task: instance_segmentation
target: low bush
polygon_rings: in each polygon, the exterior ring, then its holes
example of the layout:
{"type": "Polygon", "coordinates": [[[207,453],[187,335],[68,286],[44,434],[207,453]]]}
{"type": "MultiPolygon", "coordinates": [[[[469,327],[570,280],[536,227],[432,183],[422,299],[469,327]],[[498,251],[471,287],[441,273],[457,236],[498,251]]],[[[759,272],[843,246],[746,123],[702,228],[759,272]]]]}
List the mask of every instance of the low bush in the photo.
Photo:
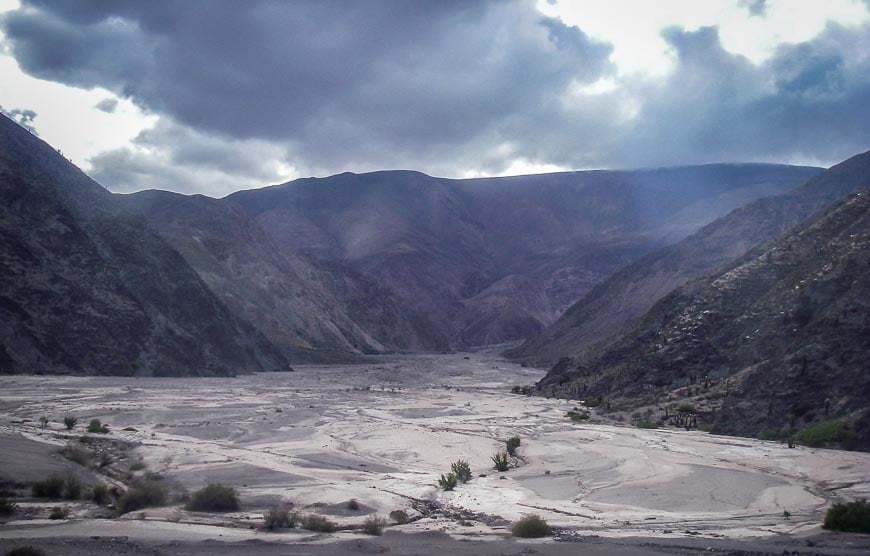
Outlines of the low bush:
{"type": "Polygon", "coordinates": [[[336,524],[324,517],[314,514],[309,514],[302,519],[301,524],[303,528],[314,531],[328,533],[334,532],[336,528],[336,524]]]}
{"type": "Polygon", "coordinates": [[[409,523],[410,519],[408,515],[405,511],[401,510],[395,510],[390,512],[389,516],[395,523],[399,525],[403,525],[409,523]]]}
{"type": "Polygon", "coordinates": [[[64,426],[68,430],[72,430],[75,426],[79,420],[74,416],[70,415],[66,415],[63,419],[64,426]]]}
{"type": "Polygon", "coordinates": [[[231,487],[217,483],[213,483],[195,492],[184,508],[190,511],[209,511],[220,512],[237,511],[240,506],[237,493],[235,489],[231,487]]]}
{"type": "Polygon", "coordinates": [[[584,411],[577,411],[571,410],[566,413],[566,416],[570,418],[573,422],[580,422],[589,420],[590,416],[588,412],[584,411]]]}
{"type": "Polygon", "coordinates": [[[552,530],[545,520],[537,515],[528,515],[515,522],[511,529],[512,535],[517,537],[528,538],[538,538],[548,536],[552,533],[552,530]]]}
{"type": "Polygon", "coordinates": [[[693,414],[697,413],[697,409],[693,404],[687,403],[682,403],[676,408],[677,412],[682,413],[693,414]]]}
{"type": "Polygon", "coordinates": [[[442,474],[438,481],[439,487],[446,491],[450,491],[454,490],[457,484],[457,476],[453,473],[449,473],[445,476],[446,475],[442,474]]]}
{"type": "Polygon", "coordinates": [[[100,505],[104,505],[109,501],[110,497],[110,493],[109,489],[104,483],[98,483],[94,485],[92,491],[91,498],[96,504],[100,505]]]}
{"type": "Polygon", "coordinates": [[[34,497],[51,498],[61,498],[64,491],[64,478],[58,475],[53,475],[42,481],[33,482],[31,489],[34,497]]]}
{"type": "Polygon", "coordinates": [[[518,436],[513,436],[506,441],[506,445],[507,453],[512,456],[516,456],[516,451],[521,444],[521,440],[518,436]]]}
{"type": "Polygon", "coordinates": [[[654,429],[658,428],[658,423],[647,420],[639,420],[634,423],[636,428],[647,429],[654,429]]]}
{"type": "Polygon", "coordinates": [[[378,536],[382,534],[386,524],[386,520],[378,516],[370,516],[363,522],[363,532],[369,535],[378,536]]]}
{"type": "Polygon", "coordinates": [[[277,504],[264,515],[264,521],[263,528],[272,531],[280,529],[293,528],[299,520],[298,515],[290,511],[290,507],[285,504],[277,504]]]}
{"type": "Polygon", "coordinates": [[[346,506],[348,510],[357,511],[361,508],[360,507],[359,504],[357,500],[352,498],[347,502],[346,506]]]}
{"type": "Polygon", "coordinates": [[[847,443],[855,438],[855,432],[849,423],[842,421],[827,421],[811,426],[800,431],[795,436],[796,443],[812,447],[822,447],[830,445],[839,445],[847,443]]]}
{"type": "Polygon", "coordinates": [[[870,533],[870,504],[865,500],[860,500],[847,503],[839,504],[834,504],[827,512],[823,524],[823,528],[830,530],[864,533],[870,533]]]}
{"type": "Polygon", "coordinates": [[[129,465],[129,470],[135,472],[135,471],[139,471],[143,469],[145,469],[146,465],[143,461],[139,460],[137,460],[129,465]]]}
{"type": "Polygon", "coordinates": [[[51,520],[62,520],[67,519],[69,513],[69,509],[65,506],[57,506],[52,509],[48,517],[51,520]]]}
{"type": "Polygon", "coordinates": [[[165,505],[168,497],[168,492],[165,486],[160,483],[159,480],[152,478],[145,478],[137,480],[133,483],[126,493],[119,497],[117,505],[118,511],[122,514],[148,507],[161,506],[165,505]]]}
{"type": "Polygon", "coordinates": [[[92,460],[93,454],[88,450],[80,446],[71,444],[62,449],[61,453],[64,458],[85,467],[89,467],[92,460]]]}
{"type": "Polygon", "coordinates": [[[75,476],[70,474],[66,477],[65,484],[64,493],[63,495],[65,499],[72,500],[77,500],[81,498],[82,490],[82,485],[80,480],[75,476]]]}
{"type": "Polygon", "coordinates": [[[509,466],[509,457],[507,452],[499,452],[491,457],[494,464],[495,469],[500,472],[504,472],[508,470],[509,466]]]}
{"type": "Polygon", "coordinates": [[[92,419],[89,424],[86,430],[90,433],[103,434],[108,434],[109,430],[108,426],[102,424],[99,419],[92,419]]]}
{"type": "Polygon", "coordinates": [[[452,472],[456,477],[457,481],[463,483],[467,483],[472,477],[472,472],[468,463],[463,460],[458,460],[451,465],[452,472]]]}
{"type": "Polygon", "coordinates": [[[7,498],[0,498],[0,516],[8,516],[13,515],[17,507],[17,504],[7,498]]]}

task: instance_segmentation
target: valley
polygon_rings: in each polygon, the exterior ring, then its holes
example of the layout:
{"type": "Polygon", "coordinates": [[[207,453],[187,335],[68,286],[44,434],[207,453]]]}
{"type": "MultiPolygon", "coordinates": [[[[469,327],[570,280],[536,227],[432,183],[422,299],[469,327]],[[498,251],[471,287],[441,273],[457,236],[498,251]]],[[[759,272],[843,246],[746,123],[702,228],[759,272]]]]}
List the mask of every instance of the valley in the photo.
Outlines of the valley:
{"type": "MultiPolygon", "coordinates": [[[[254,374],[235,378],[3,377],[0,431],[8,447],[13,436],[47,449],[16,449],[1,456],[4,476],[22,481],[39,481],[52,465],[70,464],[54,452],[68,442],[79,443],[83,424],[95,417],[110,427],[109,435],[83,435],[130,443],[121,466],[141,460],[144,473],[156,473],[174,490],[194,491],[211,481],[233,486],[240,494],[241,510],[222,514],[186,512],[179,503],[136,511],[108,520],[90,502],[70,502],[70,519],[58,522],[39,517],[51,502],[19,498],[19,506],[35,515],[0,526],[0,547],[13,547],[13,538],[52,544],[63,538],[94,542],[120,536],[143,550],[174,548],[197,553],[208,539],[220,539],[222,546],[239,548],[258,541],[277,551],[286,544],[321,546],[364,538],[355,530],[367,516],[406,512],[411,522],[400,526],[390,520],[383,537],[376,538],[397,553],[412,553],[428,542],[445,543],[449,550],[478,545],[480,550],[519,550],[522,542],[533,542],[536,550],[557,554],[579,541],[593,553],[651,554],[702,545],[724,550],[732,543],[768,550],[809,539],[826,547],[820,524],[829,502],[870,496],[870,454],[798,447],[790,450],[783,443],[711,435],[700,431],[640,429],[607,420],[579,402],[513,394],[511,388],[539,380],[544,371],[517,366],[488,353],[379,357],[358,365],[298,366],[295,372],[254,374]],[[325,515],[339,526],[338,533],[326,534],[294,529],[278,532],[262,531],[263,515],[280,500],[291,503],[295,511],[325,515]],[[543,516],[554,529],[557,542],[510,541],[509,524],[530,512],[543,516]],[[469,461],[474,478],[449,493],[438,489],[437,480],[457,458],[469,461]],[[514,465],[507,472],[496,472],[490,459],[512,435],[522,439],[514,465]],[[593,414],[589,422],[575,423],[565,415],[576,408],[593,414]],[[78,429],[67,433],[59,421],[65,414],[79,417],[78,429]],[[52,422],[42,430],[39,417],[48,416],[52,422]],[[356,510],[347,509],[351,498],[359,503],[356,510]]],[[[80,469],[85,481],[96,480],[101,471],[80,469]]],[[[844,555],[868,546],[835,545],[844,555]]]]}

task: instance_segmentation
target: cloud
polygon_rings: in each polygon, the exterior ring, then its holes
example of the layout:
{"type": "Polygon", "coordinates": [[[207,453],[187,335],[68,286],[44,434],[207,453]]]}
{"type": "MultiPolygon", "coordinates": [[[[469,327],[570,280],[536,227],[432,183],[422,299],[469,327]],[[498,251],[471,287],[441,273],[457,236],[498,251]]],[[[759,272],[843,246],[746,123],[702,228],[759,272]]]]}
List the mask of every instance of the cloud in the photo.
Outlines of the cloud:
{"type": "Polygon", "coordinates": [[[119,102],[116,98],[107,98],[98,102],[94,107],[98,110],[110,114],[115,112],[118,106],[119,102]]]}
{"type": "Polygon", "coordinates": [[[26,109],[13,109],[7,110],[2,106],[0,106],[0,112],[17,123],[17,124],[26,129],[31,133],[38,136],[38,134],[33,124],[37,114],[34,110],[26,109]]]}
{"type": "MultiPolygon", "coordinates": [[[[116,191],[152,187],[217,194],[298,176],[407,167],[445,176],[499,174],[514,168],[575,168],[681,164],[731,160],[834,162],[870,146],[869,104],[868,26],[830,26],[810,41],[782,46],[760,65],[723,49],[716,27],[667,29],[662,34],[674,57],[673,70],[665,75],[622,75],[611,64],[611,46],[538,11],[533,2],[406,2],[402,0],[360,3],[338,1],[178,2],[29,0],[0,21],[9,51],[30,75],[84,88],[101,87],[133,102],[160,121],[129,145],[92,158],[94,176],[116,191]]],[[[747,10],[763,18],[764,2],[747,2],[747,10]]]]}
{"type": "Polygon", "coordinates": [[[739,5],[747,9],[750,15],[760,17],[764,16],[767,10],[767,5],[766,0],[739,0],[739,5]]]}

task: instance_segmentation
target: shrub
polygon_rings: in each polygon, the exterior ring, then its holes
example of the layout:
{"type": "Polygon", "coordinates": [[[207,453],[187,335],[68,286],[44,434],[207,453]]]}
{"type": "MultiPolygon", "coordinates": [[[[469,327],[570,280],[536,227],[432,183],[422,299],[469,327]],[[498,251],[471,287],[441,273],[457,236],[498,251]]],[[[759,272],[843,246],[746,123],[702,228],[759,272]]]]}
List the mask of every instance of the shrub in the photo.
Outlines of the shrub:
{"type": "Polygon", "coordinates": [[[491,458],[497,471],[502,472],[507,471],[509,467],[509,457],[507,452],[499,452],[493,456],[491,458]]]}
{"type": "Polygon", "coordinates": [[[585,411],[577,411],[571,410],[566,413],[566,416],[570,418],[573,422],[587,421],[590,417],[589,413],[585,411]]]}
{"type": "Polygon", "coordinates": [[[96,483],[93,488],[91,498],[96,504],[100,505],[104,505],[108,501],[110,497],[110,493],[109,489],[105,484],[101,483],[96,483]]]}
{"type": "Polygon", "coordinates": [[[40,424],[42,429],[45,429],[50,421],[48,417],[46,416],[41,416],[39,419],[40,424]]]}
{"type": "Polygon", "coordinates": [[[49,519],[54,520],[60,520],[67,519],[69,512],[68,508],[64,505],[63,507],[59,506],[52,508],[52,509],[48,517],[49,519]]]}
{"type": "Polygon", "coordinates": [[[635,423],[635,427],[643,429],[654,429],[658,428],[658,423],[653,422],[648,420],[640,420],[635,423]]]}
{"type": "Polygon", "coordinates": [[[517,436],[513,436],[506,441],[506,447],[508,455],[514,456],[521,443],[521,439],[517,436]]]}
{"type": "Polygon", "coordinates": [[[66,477],[64,493],[64,498],[71,500],[77,500],[81,498],[82,488],[81,482],[75,475],[70,474],[66,477]]]}
{"type": "Polygon", "coordinates": [[[302,527],[309,530],[320,532],[329,533],[334,532],[336,527],[333,522],[322,516],[311,514],[304,517],[301,522],[302,527]]]}
{"type": "Polygon", "coordinates": [[[795,440],[799,443],[807,446],[816,447],[820,447],[833,444],[840,444],[848,442],[855,438],[855,433],[850,424],[842,421],[827,421],[812,426],[802,430],[795,435],[795,440]]]}
{"type": "Polygon", "coordinates": [[[864,499],[842,504],[835,504],[827,511],[822,528],[832,530],[863,533],[870,533],[870,504],[864,499]]]}
{"type": "Polygon", "coordinates": [[[122,429],[122,431],[131,432],[138,432],[138,428],[137,430],[136,428],[131,426],[127,426],[122,429]]]}
{"type": "Polygon", "coordinates": [[[552,530],[545,520],[537,515],[528,515],[515,522],[511,529],[512,535],[517,537],[530,538],[538,538],[547,536],[551,534],[552,530]]]}
{"type": "Polygon", "coordinates": [[[454,475],[459,482],[466,483],[472,478],[472,472],[468,463],[463,460],[458,460],[451,465],[452,474],[454,475]]]}
{"type": "Polygon", "coordinates": [[[676,408],[677,412],[683,413],[694,414],[698,412],[695,406],[689,403],[682,403],[676,408]]]}
{"type": "Polygon", "coordinates": [[[63,493],[64,487],[64,478],[57,475],[53,475],[42,481],[37,481],[32,484],[32,493],[34,497],[55,498],[60,498],[63,493]]]}
{"type": "Polygon", "coordinates": [[[89,424],[87,428],[87,432],[91,433],[104,434],[108,434],[109,430],[108,426],[102,424],[99,419],[92,419],[89,424]]]}
{"type": "Polygon", "coordinates": [[[9,516],[13,514],[17,508],[17,504],[5,497],[0,499],[0,516],[9,516]]]}
{"type": "Polygon", "coordinates": [[[194,493],[185,508],[191,511],[212,511],[219,512],[236,511],[240,508],[237,491],[231,487],[217,483],[207,485],[207,486],[194,493]]]}
{"type": "Polygon", "coordinates": [[[389,516],[395,523],[399,525],[403,525],[409,523],[410,519],[408,515],[405,511],[401,510],[395,510],[390,512],[389,516]]]}
{"type": "Polygon", "coordinates": [[[291,512],[289,506],[285,504],[277,504],[264,515],[264,521],[263,528],[269,530],[274,530],[294,527],[298,521],[298,515],[291,512]]]}
{"type": "Polygon", "coordinates": [[[449,473],[445,476],[443,473],[438,481],[438,485],[445,491],[453,491],[457,484],[457,476],[453,473],[449,473]]]}
{"type": "Polygon", "coordinates": [[[79,420],[74,416],[70,415],[66,415],[63,419],[63,423],[67,430],[72,430],[75,426],[79,420]]]}
{"type": "Polygon", "coordinates": [[[130,464],[129,469],[129,470],[135,472],[143,469],[147,466],[146,465],[143,461],[139,460],[130,464]]]}
{"type": "Polygon", "coordinates": [[[363,532],[370,535],[379,536],[383,533],[383,530],[386,525],[386,520],[378,516],[370,516],[363,522],[363,532]]]}
{"type": "Polygon", "coordinates": [[[46,556],[45,552],[32,546],[27,545],[29,546],[19,547],[6,552],[5,556],[46,556]]]}
{"type": "Polygon", "coordinates": [[[92,453],[88,450],[76,445],[69,445],[60,452],[64,458],[85,467],[89,467],[92,457],[92,453]]]}
{"type": "Polygon", "coordinates": [[[355,499],[351,499],[347,502],[346,506],[348,510],[357,511],[360,509],[359,502],[355,499]]]}
{"type": "Polygon", "coordinates": [[[117,505],[118,511],[122,514],[151,506],[160,506],[165,505],[168,495],[167,490],[158,480],[151,478],[147,478],[138,480],[132,484],[128,491],[119,497],[117,505]]]}

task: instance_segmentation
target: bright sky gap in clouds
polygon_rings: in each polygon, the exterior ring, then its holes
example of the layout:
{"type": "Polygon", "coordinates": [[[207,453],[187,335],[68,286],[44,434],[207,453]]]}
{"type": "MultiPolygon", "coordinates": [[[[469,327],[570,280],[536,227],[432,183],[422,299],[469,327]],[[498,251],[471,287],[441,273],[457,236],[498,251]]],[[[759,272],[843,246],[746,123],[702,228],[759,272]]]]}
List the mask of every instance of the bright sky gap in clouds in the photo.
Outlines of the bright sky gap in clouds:
{"type": "Polygon", "coordinates": [[[870,146],[870,0],[656,0],[466,2],[344,1],[120,1],[110,3],[0,0],[0,103],[6,111],[33,109],[35,130],[114,192],[156,188],[221,196],[232,191],[312,175],[406,167],[445,177],[487,176],[589,168],[618,168],[730,161],[759,161],[830,165],[870,146]]]}

